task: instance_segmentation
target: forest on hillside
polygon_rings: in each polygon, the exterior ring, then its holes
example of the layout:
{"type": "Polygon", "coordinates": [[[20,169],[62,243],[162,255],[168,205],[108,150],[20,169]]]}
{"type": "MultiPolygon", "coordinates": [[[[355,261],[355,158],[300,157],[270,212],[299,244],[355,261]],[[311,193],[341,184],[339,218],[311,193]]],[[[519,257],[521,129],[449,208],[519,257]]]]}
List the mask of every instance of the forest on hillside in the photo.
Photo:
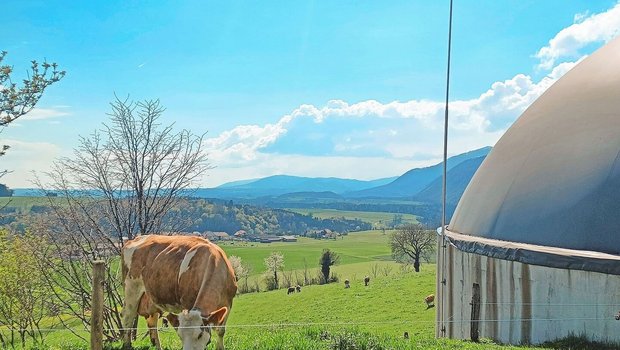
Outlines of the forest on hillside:
{"type": "MultiPolygon", "coordinates": [[[[267,234],[271,235],[302,234],[309,230],[329,229],[338,232],[347,232],[371,229],[371,224],[362,221],[339,218],[321,219],[284,210],[246,204],[235,204],[231,201],[199,199],[185,199],[170,210],[166,216],[166,220],[176,220],[182,222],[183,231],[190,232],[221,231],[232,234],[239,230],[245,230],[248,234],[258,235],[267,234]]],[[[16,232],[26,232],[33,216],[45,215],[52,209],[40,200],[33,200],[33,205],[25,205],[21,201],[18,206],[9,203],[0,212],[0,226],[7,227],[16,232]]]]}

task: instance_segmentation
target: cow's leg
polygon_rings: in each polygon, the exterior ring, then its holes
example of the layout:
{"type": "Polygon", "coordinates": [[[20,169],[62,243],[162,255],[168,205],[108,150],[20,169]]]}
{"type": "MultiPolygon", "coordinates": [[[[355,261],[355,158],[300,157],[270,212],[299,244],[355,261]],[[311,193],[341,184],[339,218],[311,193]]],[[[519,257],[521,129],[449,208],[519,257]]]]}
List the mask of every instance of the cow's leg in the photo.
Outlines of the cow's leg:
{"type": "Polygon", "coordinates": [[[125,286],[124,290],[125,298],[123,308],[121,313],[122,319],[124,349],[131,349],[132,333],[131,329],[133,329],[134,321],[137,317],[137,312],[140,299],[144,291],[144,287],[142,281],[129,278],[125,280],[125,286]]]}
{"type": "Polygon", "coordinates": [[[216,349],[219,350],[224,350],[224,340],[225,330],[225,326],[223,326],[215,329],[215,332],[217,335],[216,349]]]}
{"type": "Polygon", "coordinates": [[[159,315],[158,313],[154,313],[154,314],[147,318],[147,326],[149,330],[149,334],[150,340],[152,345],[156,347],[156,349],[161,350],[161,347],[158,335],[158,331],[157,328],[159,315]]]}

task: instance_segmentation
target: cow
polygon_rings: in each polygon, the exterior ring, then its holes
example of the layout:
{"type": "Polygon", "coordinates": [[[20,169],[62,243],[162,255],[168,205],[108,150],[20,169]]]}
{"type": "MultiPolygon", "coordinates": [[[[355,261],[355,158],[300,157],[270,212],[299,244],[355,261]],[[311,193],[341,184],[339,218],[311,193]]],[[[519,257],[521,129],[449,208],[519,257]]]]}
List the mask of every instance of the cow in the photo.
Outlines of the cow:
{"type": "Polygon", "coordinates": [[[296,287],[295,287],[297,292],[300,293],[301,291],[301,286],[300,285],[296,285],[296,287]]]}
{"type": "Polygon", "coordinates": [[[425,297],[424,301],[425,301],[427,305],[427,309],[434,307],[434,298],[435,298],[434,294],[431,294],[426,297],[425,297]]]}
{"type": "Polygon", "coordinates": [[[287,295],[293,293],[295,293],[295,289],[296,291],[295,287],[288,287],[287,291],[287,295]]]}
{"type": "Polygon", "coordinates": [[[365,276],[364,280],[365,286],[368,286],[370,281],[370,277],[369,276],[365,276]]]}
{"type": "MultiPolygon", "coordinates": [[[[142,295],[146,295],[158,311],[149,315],[152,319],[149,324],[156,325],[158,316],[165,311],[176,315],[178,322],[177,333],[183,343],[183,350],[203,350],[211,341],[212,329],[215,328],[217,349],[224,350],[225,327],[237,289],[236,279],[230,263],[223,250],[208,240],[200,237],[178,236],[146,235],[128,241],[122,249],[121,254],[125,298],[122,313],[123,328],[130,328],[137,315],[142,295]]],[[[123,332],[124,349],[131,349],[131,332],[123,332]]]]}
{"type": "Polygon", "coordinates": [[[347,288],[350,288],[350,281],[347,279],[346,278],[344,282],[345,286],[345,290],[347,288]]]}

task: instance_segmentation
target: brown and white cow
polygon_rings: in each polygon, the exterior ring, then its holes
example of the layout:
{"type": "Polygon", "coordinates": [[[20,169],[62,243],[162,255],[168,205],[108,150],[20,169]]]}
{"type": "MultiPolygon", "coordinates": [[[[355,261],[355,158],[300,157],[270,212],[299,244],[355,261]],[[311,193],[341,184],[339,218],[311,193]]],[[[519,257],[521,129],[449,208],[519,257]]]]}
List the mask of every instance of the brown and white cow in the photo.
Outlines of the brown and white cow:
{"type": "MultiPolygon", "coordinates": [[[[125,299],[122,315],[123,328],[130,328],[137,315],[139,304],[144,293],[152,303],[152,310],[160,310],[179,315],[177,332],[182,341],[184,350],[203,350],[211,340],[211,330],[214,326],[217,337],[217,350],[224,349],[225,326],[237,288],[234,272],[223,250],[209,241],[200,237],[147,235],[139,237],[126,243],[121,253],[125,293],[125,299]]],[[[125,348],[131,349],[131,332],[125,332],[123,337],[125,348]]],[[[155,326],[160,312],[154,312],[153,316],[155,326]]],[[[154,324],[151,319],[148,326],[154,324]]]]}

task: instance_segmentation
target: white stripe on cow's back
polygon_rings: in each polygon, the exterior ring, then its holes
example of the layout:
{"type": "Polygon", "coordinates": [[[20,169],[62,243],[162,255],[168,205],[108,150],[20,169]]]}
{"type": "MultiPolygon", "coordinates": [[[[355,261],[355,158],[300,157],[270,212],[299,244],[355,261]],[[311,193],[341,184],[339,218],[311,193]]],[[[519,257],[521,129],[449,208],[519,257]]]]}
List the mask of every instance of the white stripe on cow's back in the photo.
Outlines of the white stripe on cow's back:
{"type": "Polygon", "coordinates": [[[150,235],[144,235],[136,238],[128,244],[123,248],[123,259],[128,271],[130,270],[132,262],[132,258],[134,253],[136,249],[140,247],[149,236],[150,235]]]}
{"type": "Polygon", "coordinates": [[[195,254],[197,253],[198,249],[193,249],[195,250],[187,251],[185,255],[180,267],[178,278],[179,281],[180,279],[182,274],[186,272],[189,268],[190,263],[195,254]]]}

